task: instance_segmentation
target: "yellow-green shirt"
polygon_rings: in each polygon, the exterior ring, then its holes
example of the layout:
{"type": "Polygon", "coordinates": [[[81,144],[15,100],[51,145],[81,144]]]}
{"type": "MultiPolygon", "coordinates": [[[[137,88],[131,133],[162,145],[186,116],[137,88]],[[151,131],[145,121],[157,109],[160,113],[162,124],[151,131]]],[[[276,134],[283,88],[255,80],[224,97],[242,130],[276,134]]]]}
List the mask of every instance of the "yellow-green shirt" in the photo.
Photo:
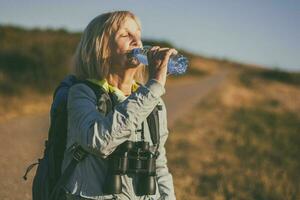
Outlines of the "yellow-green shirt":
{"type": "MultiPolygon", "coordinates": [[[[106,92],[114,94],[114,96],[118,99],[115,99],[119,102],[121,102],[127,98],[124,94],[120,89],[109,84],[106,79],[99,80],[93,79],[86,79],[89,81],[93,83],[98,85],[103,88],[106,92]]],[[[134,80],[132,87],[132,90],[133,92],[137,90],[139,86],[134,80]]]]}

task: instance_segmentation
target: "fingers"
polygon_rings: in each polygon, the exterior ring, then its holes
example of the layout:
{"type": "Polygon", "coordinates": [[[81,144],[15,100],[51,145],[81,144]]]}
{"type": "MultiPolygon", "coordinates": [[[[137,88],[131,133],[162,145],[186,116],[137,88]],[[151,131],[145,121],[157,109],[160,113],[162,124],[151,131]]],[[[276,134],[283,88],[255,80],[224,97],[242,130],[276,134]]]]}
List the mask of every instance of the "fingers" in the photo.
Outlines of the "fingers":
{"type": "Polygon", "coordinates": [[[153,46],[148,53],[149,71],[149,77],[152,78],[156,79],[159,82],[164,86],[166,81],[167,71],[167,67],[169,59],[172,54],[177,54],[177,52],[175,49],[171,48],[161,48],[158,46],[153,46]]]}
{"type": "Polygon", "coordinates": [[[171,48],[162,48],[158,46],[153,46],[148,53],[148,59],[149,65],[154,67],[157,68],[167,68],[168,63],[169,59],[172,54],[176,54],[178,53],[175,49],[171,48]]]}
{"type": "Polygon", "coordinates": [[[166,59],[167,61],[166,55],[169,58],[171,54],[176,54],[178,53],[175,49],[171,48],[172,49],[168,48],[161,48],[158,46],[153,46],[148,53],[148,57],[150,57],[150,59],[159,60],[161,60],[162,61],[166,59]]]}
{"type": "Polygon", "coordinates": [[[172,49],[167,49],[165,52],[165,54],[163,58],[162,65],[167,65],[170,57],[172,54],[177,54],[178,53],[175,49],[171,48],[172,49]]]}
{"type": "Polygon", "coordinates": [[[155,50],[161,48],[158,46],[153,46],[151,49],[151,50],[155,50]]]}
{"type": "Polygon", "coordinates": [[[153,46],[150,50],[147,55],[148,59],[150,58],[151,61],[153,59],[155,54],[156,54],[160,47],[158,46],[153,46]]]}

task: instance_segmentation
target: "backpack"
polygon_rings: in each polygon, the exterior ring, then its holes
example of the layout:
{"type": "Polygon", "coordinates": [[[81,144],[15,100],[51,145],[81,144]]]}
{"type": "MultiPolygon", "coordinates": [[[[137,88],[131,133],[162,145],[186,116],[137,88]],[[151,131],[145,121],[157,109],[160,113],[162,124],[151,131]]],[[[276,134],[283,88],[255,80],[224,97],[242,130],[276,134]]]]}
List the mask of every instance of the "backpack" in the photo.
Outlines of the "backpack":
{"type": "MultiPolygon", "coordinates": [[[[36,163],[31,164],[27,169],[22,179],[27,180],[27,173],[36,165],[38,165],[33,181],[32,188],[32,200],[56,200],[63,194],[62,187],[71,175],[75,168],[78,162],[84,159],[88,153],[78,144],[74,144],[70,147],[73,154],[73,158],[70,164],[66,168],[62,174],[61,171],[61,167],[66,146],[68,121],[67,104],[68,92],[71,86],[80,83],[84,83],[94,91],[97,101],[97,107],[98,111],[103,113],[106,115],[111,111],[113,107],[110,95],[101,87],[88,81],[78,81],[75,76],[69,75],[62,81],[56,89],[53,96],[53,101],[50,113],[50,127],[48,133],[48,140],[45,141],[45,147],[43,157],[36,163]]],[[[147,118],[152,142],[157,151],[160,139],[159,134],[158,110],[162,108],[157,105],[147,118]]]]}

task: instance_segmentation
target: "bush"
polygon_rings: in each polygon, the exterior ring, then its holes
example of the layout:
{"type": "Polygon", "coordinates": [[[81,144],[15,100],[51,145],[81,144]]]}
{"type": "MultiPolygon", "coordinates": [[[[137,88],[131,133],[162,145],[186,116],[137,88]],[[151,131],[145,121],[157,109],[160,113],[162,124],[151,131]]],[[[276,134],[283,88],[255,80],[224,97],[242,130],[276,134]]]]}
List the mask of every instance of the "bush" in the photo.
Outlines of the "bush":
{"type": "Polygon", "coordinates": [[[288,72],[276,69],[268,69],[260,70],[253,69],[249,70],[246,70],[240,74],[240,81],[243,85],[247,87],[251,87],[252,85],[252,81],[256,78],[262,79],[270,81],[276,81],[291,85],[299,86],[300,84],[300,73],[294,72],[288,72]]]}

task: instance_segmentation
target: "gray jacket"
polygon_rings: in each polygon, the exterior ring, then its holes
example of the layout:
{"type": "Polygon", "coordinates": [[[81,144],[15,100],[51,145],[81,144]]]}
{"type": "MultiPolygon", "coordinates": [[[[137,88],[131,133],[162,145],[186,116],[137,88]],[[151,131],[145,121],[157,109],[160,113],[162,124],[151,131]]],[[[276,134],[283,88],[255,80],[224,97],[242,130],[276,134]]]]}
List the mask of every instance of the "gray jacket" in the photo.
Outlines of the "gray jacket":
{"type": "Polygon", "coordinates": [[[127,140],[134,141],[142,140],[136,130],[139,130],[142,122],[144,121],[144,128],[145,140],[152,144],[146,118],[158,103],[162,105],[162,109],[159,113],[160,127],[160,137],[159,156],[156,163],[157,183],[156,195],[145,196],[139,197],[135,195],[134,189],[138,183],[136,177],[132,175],[126,175],[122,176],[122,193],[116,196],[123,200],[148,199],[166,199],[174,200],[175,196],[172,177],[168,170],[167,163],[166,154],[164,146],[168,136],[166,112],[165,105],[160,97],[164,94],[165,90],[162,85],[155,80],[149,80],[145,85],[140,87],[128,97],[118,103],[112,112],[105,116],[96,109],[96,97],[93,91],[87,86],[83,84],[77,84],[70,88],[68,98],[68,125],[67,148],[64,155],[62,170],[63,171],[73,158],[69,149],[72,144],[77,143],[81,145],[85,150],[89,152],[88,156],[76,166],[75,170],[64,189],[69,193],[91,199],[112,199],[112,195],[104,195],[102,190],[108,166],[107,161],[105,158],[113,152],[117,146],[127,140]]]}

